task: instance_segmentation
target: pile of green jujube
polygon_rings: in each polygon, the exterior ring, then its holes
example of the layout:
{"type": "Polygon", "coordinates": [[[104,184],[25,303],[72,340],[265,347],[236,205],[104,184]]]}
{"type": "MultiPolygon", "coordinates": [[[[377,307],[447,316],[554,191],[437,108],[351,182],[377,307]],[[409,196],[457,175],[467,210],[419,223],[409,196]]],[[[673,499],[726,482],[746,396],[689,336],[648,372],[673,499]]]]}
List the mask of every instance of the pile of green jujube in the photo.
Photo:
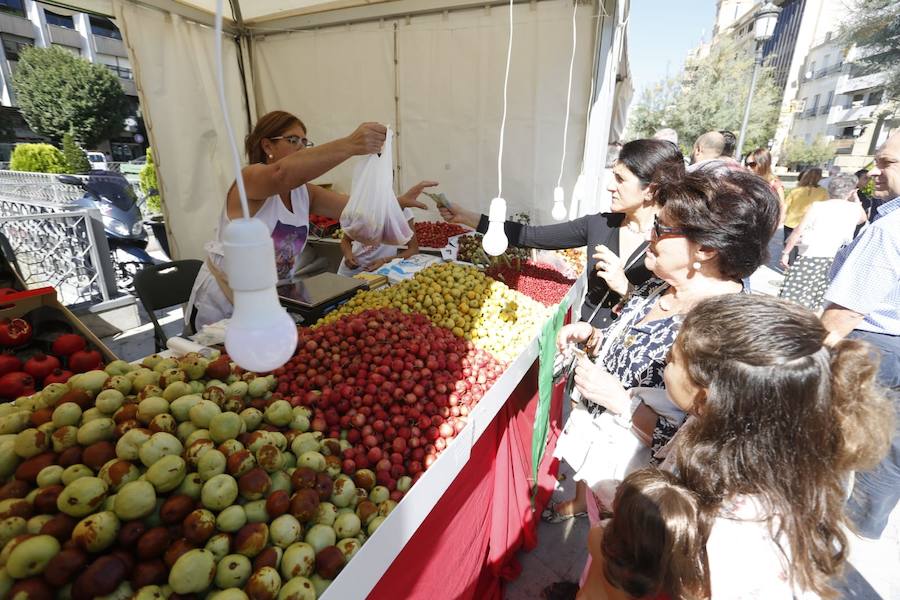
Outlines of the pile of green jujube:
{"type": "MultiPolygon", "coordinates": [[[[397,504],[369,469],[358,470],[352,478],[341,473],[341,453],[351,446],[345,440],[323,439],[323,434],[310,430],[310,411],[273,394],[274,378],[241,371],[223,356],[211,361],[194,354],[177,360],[153,355],[137,366],[116,360],[104,369],[76,375],[65,384],[52,384],[37,393],[0,406],[0,597],[20,600],[112,598],[187,598],[298,600],[317,598],[397,504]]],[[[410,481],[398,481],[398,489],[408,489],[410,481]]]]}

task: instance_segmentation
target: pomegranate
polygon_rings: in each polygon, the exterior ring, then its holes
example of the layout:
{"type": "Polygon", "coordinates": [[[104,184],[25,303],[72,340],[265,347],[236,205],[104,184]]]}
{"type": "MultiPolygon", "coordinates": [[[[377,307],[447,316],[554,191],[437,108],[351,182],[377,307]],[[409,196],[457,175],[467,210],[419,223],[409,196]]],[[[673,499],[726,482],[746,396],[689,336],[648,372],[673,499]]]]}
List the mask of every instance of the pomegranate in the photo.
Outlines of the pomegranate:
{"type": "Polygon", "coordinates": [[[85,349],[87,344],[85,338],[77,334],[62,334],[54,340],[51,350],[54,355],[63,357],[67,357],[78,351],[85,349]]]}
{"type": "Polygon", "coordinates": [[[55,370],[59,369],[61,365],[59,360],[54,356],[47,355],[41,352],[38,352],[26,361],[23,370],[30,375],[37,381],[42,381],[51,373],[55,370]]]}
{"type": "Polygon", "coordinates": [[[98,350],[78,350],[68,357],[68,368],[75,373],[81,373],[99,368],[102,364],[102,356],[98,350]]]}
{"type": "Polygon", "coordinates": [[[33,332],[30,324],[26,321],[20,318],[10,319],[5,318],[0,321],[0,346],[14,347],[23,345],[30,341],[33,332]]]}
{"type": "Polygon", "coordinates": [[[0,356],[0,376],[4,375],[11,372],[18,371],[22,368],[22,363],[20,359],[11,353],[2,353],[0,356]]]}
{"type": "Polygon", "coordinates": [[[52,383],[66,383],[74,374],[70,371],[56,368],[44,378],[43,385],[46,386],[52,383]]]}
{"type": "Polygon", "coordinates": [[[14,399],[24,395],[30,395],[35,393],[35,382],[33,377],[27,373],[18,371],[5,374],[0,379],[0,397],[14,399]]]}

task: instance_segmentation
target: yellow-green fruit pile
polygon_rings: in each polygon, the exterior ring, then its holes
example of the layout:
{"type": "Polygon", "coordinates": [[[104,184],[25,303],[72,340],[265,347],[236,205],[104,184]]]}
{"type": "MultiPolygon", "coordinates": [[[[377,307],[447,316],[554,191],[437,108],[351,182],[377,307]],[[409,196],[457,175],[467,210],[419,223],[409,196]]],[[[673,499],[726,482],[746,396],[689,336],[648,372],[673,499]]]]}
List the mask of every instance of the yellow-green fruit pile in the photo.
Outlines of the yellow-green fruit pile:
{"type": "Polygon", "coordinates": [[[341,307],[321,320],[319,324],[331,323],[343,316],[377,308],[392,307],[406,313],[417,312],[425,315],[436,325],[450,330],[455,334],[469,340],[501,361],[511,361],[522,351],[525,345],[539,333],[541,325],[548,316],[546,308],[539,303],[486,276],[475,268],[451,263],[443,263],[426,268],[409,280],[388,288],[360,293],[341,307]]]}

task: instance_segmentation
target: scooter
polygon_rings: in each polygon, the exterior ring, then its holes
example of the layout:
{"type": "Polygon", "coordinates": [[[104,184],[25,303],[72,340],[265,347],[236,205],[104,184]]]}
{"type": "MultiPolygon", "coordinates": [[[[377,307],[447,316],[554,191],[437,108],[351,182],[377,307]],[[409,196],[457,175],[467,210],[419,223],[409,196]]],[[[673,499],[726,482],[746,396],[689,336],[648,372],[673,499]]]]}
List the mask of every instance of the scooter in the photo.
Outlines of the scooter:
{"type": "Polygon", "coordinates": [[[112,257],[116,267],[120,285],[130,289],[133,275],[144,266],[157,264],[161,262],[146,252],[148,238],[134,191],[130,183],[119,173],[108,171],[92,171],[84,176],[62,175],[57,177],[61,183],[77,186],[84,191],[84,195],[73,202],[75,206],[86,208],[95,208],[99,210],[112,257]]]}

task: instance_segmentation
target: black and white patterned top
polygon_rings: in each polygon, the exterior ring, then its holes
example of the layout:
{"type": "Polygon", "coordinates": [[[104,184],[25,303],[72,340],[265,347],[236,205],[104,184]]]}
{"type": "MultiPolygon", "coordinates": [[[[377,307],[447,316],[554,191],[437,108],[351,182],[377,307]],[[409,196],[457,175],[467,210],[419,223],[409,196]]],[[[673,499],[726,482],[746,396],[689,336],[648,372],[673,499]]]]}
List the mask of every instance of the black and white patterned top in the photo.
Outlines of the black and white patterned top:
{"type": "MultiPolygon", "coordinates": [[[[669,288],[668,284],[656,278],[652,278],[642,286],[636,289],[622,308],[619,319],[604,331],[604,336],[614,336],[608,340],[604,340],[604,346],[608,348],[601,361],[608,372],[616,376],[626,389],[637,387],[665,388],[663,376],[668,352],[676,338],[684,317],[677,314],[645,323],[641,323],[653,307],[657,298],[669,288]]],[[[653,453],[665,446],[684,421],[675,423],[660,415],[653,433],[651,449],[653,453]]],[[[589,410],[595,417],[604,411],[603,406],[584,400],[589,410]]]]}

